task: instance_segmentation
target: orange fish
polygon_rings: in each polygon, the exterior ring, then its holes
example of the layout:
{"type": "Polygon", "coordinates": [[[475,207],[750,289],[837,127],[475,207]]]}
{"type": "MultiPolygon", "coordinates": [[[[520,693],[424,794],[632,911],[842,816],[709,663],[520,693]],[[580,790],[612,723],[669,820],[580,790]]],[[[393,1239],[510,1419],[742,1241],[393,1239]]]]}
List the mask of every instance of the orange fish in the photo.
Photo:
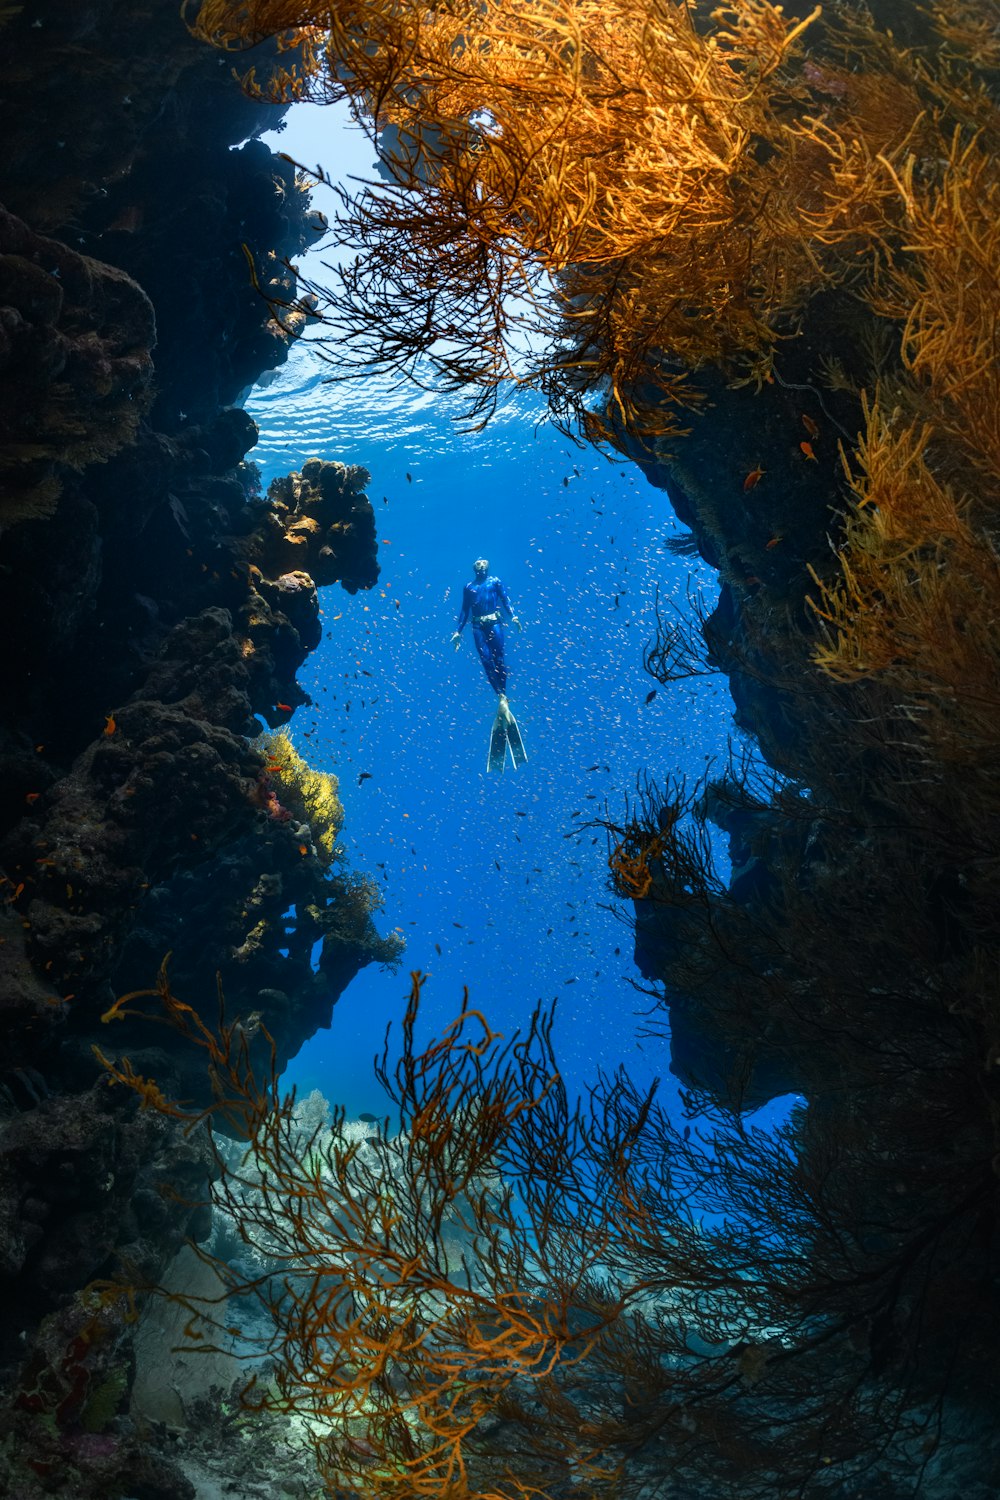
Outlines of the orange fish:
{"type": "Polygon", "coordinates": [[[784,538],[780,535],[774,535],[765,545],[765,550],[771,550],[780,543],[784,538]]]}
{"type": "Polygon", "coordinates": [[[307,845],[303,844],[299,844],[298,848],[300,855],[305,856],[307,855],[309,851],[307,845]]]}
{"type": "Polygon", "coordinates": [[[37,801],[41,794],[36,792],[32,792],[25,795],[25,800],[28,805],[32,805],[36,801],[37,801]]]}
{"type": "Polygon", "coordinates": [[[275,707],[280,711],[285,712],[293,712],[292,707],[286,703],[278,702],[275,707]]]}
{"type": "Polygon", "coordinates": [[[812,445],[808,441],[804,441],[799,444],[800,450],[808,461],[817,461],[812,445]]]}
{"type": "Polygon", "coordinates": [[[817,423],[806,414],[801,414],[801,419],[804,426],[811,437],[814,438],[818,436],[819,430],[817,423]]]}
{"type": "Polygon", "coordinates": [[[115,734],[117,728],[117,724],[113,715],[110,714],[106,716],[106,721],[103,733],[106,736],[111,736],[115,734]]]}
{"type": "Polygon", "coordinates": [[[748,473],[743,483],[743,491],[747,492],[756,486],[766,473],[759,465],[748,473]]]}

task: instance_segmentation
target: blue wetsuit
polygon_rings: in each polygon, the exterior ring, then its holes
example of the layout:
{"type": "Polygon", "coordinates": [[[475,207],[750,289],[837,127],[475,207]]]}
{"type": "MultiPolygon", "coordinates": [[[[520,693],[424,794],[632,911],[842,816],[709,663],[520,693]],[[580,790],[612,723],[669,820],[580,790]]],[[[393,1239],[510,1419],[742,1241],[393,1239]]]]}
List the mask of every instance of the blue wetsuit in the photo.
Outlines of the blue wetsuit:
{"type": "Polygon", "coordinates": [[[456,626],[459,635],[471,618],[475,644],[489,683],[498,694],[505,694],[507,675],[503,621],[510,623],[514,618],[505,586],[498,577],[491,575],[481,581],[475,580],[465,585],[461,609],[456,626]]]}

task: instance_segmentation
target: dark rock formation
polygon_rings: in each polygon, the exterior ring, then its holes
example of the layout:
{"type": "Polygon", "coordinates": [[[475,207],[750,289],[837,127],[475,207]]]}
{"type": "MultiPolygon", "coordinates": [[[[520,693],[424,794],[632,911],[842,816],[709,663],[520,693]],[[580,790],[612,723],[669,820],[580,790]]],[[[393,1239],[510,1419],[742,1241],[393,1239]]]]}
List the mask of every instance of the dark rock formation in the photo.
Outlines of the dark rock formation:
{"type": "MultiPolygon", "coordinates": [[[[779,374],[763,386],[729,385],[719,373],[708,369],[697,376],[703,403],[689,418],[690,432],[667,453],[645,447],[625,432],[620,443],[655,485],[665,490],[679,519],[692,530],[692,546],[719,573],[719,601],[688,644],[688,652],[728,678],[736,726],[751,737],[774,772],[800,782],[804,769],[837,758],[826,717],[839,694],[845,715],[860,711],[856,695],[827,684],[822,707],[811,705],[809,683],[817,678],[807,653],[816,622],[806,601],[815,590],[814,575],[829,576],[842,521],[840,443],[858,428],[864,368],[860,353],[871,319],[846,298],[818,297],[810,306],[797,340],[782,352],[779,374]],[[818,379],[822,358],[841,362],[841,387],[833,391],[818,379]]],[[[701,998],[671,986],[669,992],[672,1068],[686,1082],[722,1098],[737,1075],[745,1107],[759,1106],[776,1095],[804,1089],[817,1061],[814,1044],[774,1017],[766,980],[754,988],[748,981],[738,1006],[714,1017],[701,998]]],[[[755,803],[745,812],[710,792],[698,811],[729,834],[735,878],[717,914],[721,948],[745,942],[750,913],[769,909],[776,892],[775,868],[801,868],[817,858],[807,818],[791,825],[781,812],[755,803]],[[731,901],[740,913],[735,923],[728,914],[731,901]]],[[[670,958],[691,939],[686,916],[653,900],[637,902],[636,961],[645,978],[659,985],[670,958]]],[[[748,973],[763,956],[745,953],[748,973]]]]}
{"type": "Polygon", "coordinates": [[[312,459],[303,466],[303,471],[274,482],[269,491],[270,513],[267,526],[262,528],[264,549],[262,562],[270,563],[273,570],[306,570],[320,587],[336,580],[350,593],[375,586],[378,576],[374,512],[362,491],[370,476],[363,467],[312,459]]]}
{"type": "MultiPolygon", "coordinates": [[[[672,1070],[683,1081],[693,1110],[747,1111],[793,1090],[809,1103],[790,1118],[787,1171],[762,1149],[753,1168],[750,1216],[770,1214],[783,1247],[800,1246],[812,1287],[808,1330],[783,1346],[791,1367],[825,1326],[831,1375],[879,1417],[868,1435],[837,1414],[857,1480],[831,1470],[829,1489],[814,1468],[799,1493],[950,1494],[969,1454],[966,1492],[993,1494],[998,1472],[996,1424],[979,1395],[996,1384],[997,1330],[995,973],[998,945],[993,739],[955,754],[947,734],[964,695],[933,664],[933,634],[947,614],[930,586],[924,596],[931,644],[917,647],[927,686],[893,674],[892,649],[870,674],[828,676],[817,665],[819,579],[836,577],[843,514],[853,500],[845,466],[864,462],[853,435],[866,428],[860,393],[904,384],[897,337],[872,329],[862,308],[830,298],[812,304],[760,390],[699,376],[712,405],[696,414],[675,453],[631,449],[652,480],[667,489],[699,552],[720,571],[719,606],[686,639],[663,624],[649,659],[664,684],[696,659],[728,675],[740,725],[757,744],[698,788],[646,789],[629,830],[618,828],[619,894],[635,896],[636,956],[669,1032],[672,1070]],[[706,825],[727,834],[733,872],[717,878],[706,825]],[[845,1312],[852,1285],[869,1313],[852,1321],[845,1312]],[[935,1441],[920,1447],[932,1411],[935,1441]]],[[[771,1474],[789,1475],[779,1436],[764,1420],[771,1474]]],[[[811,1417],[796,1395],[785,1409],[791,1430],[811,1417]]],[[[861,607],[869,623],[881,621],[882,601],[871,592],[861,607]]],[[[992,558],[993,530],[985,525],[977,543],[992,558]]],[[[949,572],[945,540],[933,554],[936,568],[949,572]]],[[[844,574],[861,555],[860,546],[844,558],[844,574]]],[[[919,598],[919,569],[907,581],[919,598]]]]}
{"type": "Polygon", "coordinates": [[[184,997],[214,1010],[217,970],[266,1070],[261,1021],[275,1038],[280,1063],[329,1017],[338,994],[363,964],[397,957],[374,929],[375,887],[345,869],[326,822],[267,770],[271,752],[250,742],[263,725],[280,726],[306,700],[295,674],[320,637],[318,587],[370,588],[378,576],[374,519],[363,470],[313,461],[261,497],[245,456],[257,439],[254,423],[236,403],[261,372],[279,365],[309,315],[305,303],[273,318],[267,295],[294,301],[293,257],[312,240],[317,223],[294,169],[251,136],[277,124],[278,112],[243,95],[228,60],[192,41],[172,0],[70,7],[44,0],[0,18],[5,71],[0,124],[0,586],[18,650],[0,652],[0,1018],[6,1042],[0,1070],[0,1489],[25,1500],[37,1495],[183,1497],[191,1488],[162,1455],[139,1451],[124,1419],[131,1376],[129,1307],[102,1284],[113,1275],[154,1281],[186,1236],[202,1237],[210,1160],[204,1148],[109,1084],[91,1049],[116,1057],[125,1046],[145,1073],[187,1098],[208,1101],[203,1064],[169,1029],[100,1023],[116,993],[150,985],[168,948],[184,997]]]}
{"type": "Polygon", "coordinates": [[[51,515],[63,489],[64,476],[106,459],[134,440],[141,416],[150,404],[155,334],[153,307],[147,295],[128,274],[116,267],[75,252],[54,239],[34,233],[24,222],[0,208],[0,532],[20,520],[51,515]]]}

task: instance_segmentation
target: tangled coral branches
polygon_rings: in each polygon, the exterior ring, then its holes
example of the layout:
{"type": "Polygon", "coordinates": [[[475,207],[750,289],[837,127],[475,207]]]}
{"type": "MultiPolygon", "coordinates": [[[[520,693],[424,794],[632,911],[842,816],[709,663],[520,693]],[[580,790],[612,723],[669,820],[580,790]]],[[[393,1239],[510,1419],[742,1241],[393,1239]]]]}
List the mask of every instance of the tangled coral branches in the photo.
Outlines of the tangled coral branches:
{"type": "Polygon", "coordinates": [[[467,394],[471,414],[488,417],[501,383],[513,377],[542,389],[556,418],[602,438],[621,422],[648,434],[676,429],[677,409],[698,401],[685,375],[713,362],[737,378],[761,380],[811,296],[836,284],[865,290],[900,244],[903,219],[895,178],[909,154],[928,166],[940,155],[938,136],[989,111],[956,50],[985,25],[983,5],[965,4],[956,23],[937,18],[950,45],[907,50],[847,12],[824,20],[824,35],[809,30],[819,11],[794,22],[766,0],[739,0],[709,16],[680,0],[468,0],[440,7],[372,0],[337,7],[290,0],[206,0],[193,25],[216,45],[239,47],[276,33],[301,51],[267,87],[277,97],[349,101],[380,147],[382,181],[342,195],[337,238],[358,253],[333,290],[317,287],[337,364],[438,380],[467,394]]]}
{"type": "Polygon", "coordinates": [[[166,955],[159,970],[155,986],[121,995],[100,1019],[106,1023],[138,1016],[169,1027],[204,1052],[214,1101],[204,1109],[196,1111],[166,1100],[155,1083],[135,1073],[127,1058],[116,1064],[95,1047],[95,1057],[107,1074],[116,1082],[134,1089],[145,1106],[185,1121],[190,1131],[203,1119],[219,1117],[237,1135],[246,1139],[255,1119],[267,1112],[278,1095],[273,1071],[264,1084],[258,1083],[250,1054],[250,1041],[258,1032],[271,1047],[272,1063],[274,1058],[273,1041],[257,1017],[254,1023],[226,1022],[220,986],[219,995],[219,1022],[215,1031],[205,1023],[192,1006],[173,995],[168,970],[170,954],[166,955]],[[158,1001],[156,1010],[136,1003],[145,1001],[158,1001]]]}
{"type": "MultiPolygon", "coordinates": [[[[1000,719],[1000,560],[997,541],[1000,512],[1000,296],[995,269],[1000,251],[1000,109],[978,89],[960,90],[946,77],[938,86],[947,105],[925,129],[936,143],[932,165],[913,159],[888,169],[905,229],[905,248],[889,255],[872,299],[876,312],[902,326],[900,373],[863,404],[863,430],[854,453],[845,463],[849,503],[835,572],[817,581],[814,609],[826,628],[813,659],[825,674],[842,684],[862,683],[885,696],[900,765],[899,787],[922,785],[921,818],[963,875],[963,904],[986,912],[995,906],[996,835],[1000,804],[993,790],[998,772],[997,724],[1000,719]]],[[[903,790],[888,799],[912,816],[903,790]]]]}
{"type": "MultiPolygon", "coordinates": [[[[551,1017],[534,1016],[526,1036],[506,1043],[465,1000],[460,1015],[423,1054],[414,1052],[414,1034],[423,976],[415,974],[403,1028],[403,1052],[392,1070],[385,1054],[377,1074],[400,1112],[400,1131],[392,1138],[347,1131],[342,1116],[304,1132],[291,1095],[280,1099],[273,1076],[263,1086],[254,1078],[239,1021],[209,1028],[171,992],[165,964],[154,989],[122,997],[104,1019],[136,1014],[136,1002],[158,998],[165,1020],[207,1053],[215,1104],[198,1115],[168,1101],[149,1080],[97,1053],[111,1079],[136,1091],[144,1103],[189,1123],[220,1118],[249,1146],[232,1165],[222,1151],[214,1201],[236,1224],[245,1244],[258,1247],[269,1269],[246,1280],[224,1262],[215,1263],[233,1300],[248,1298],[267,1314],[268,1335],[245,1355],[270,1357],[275,1379],[268,1388],[251,1376],[242,1396],[247,1408],[296,1412],[310,1424],[321,1471],[332,1489],[374,1497],[473,1496],[464,1445],[516,1381],[545,1381],[555,1368],[583,1360],[620,1309],[616,1299],[602,1299],[590,1282],[607,1240],[600,1235],[568,1255],[566,1205],[549,1215],[518,1209],[499,1172],[505,1158],[530,1151],[533,1128],[559,1127],[564,1144],[579,1143],[579,1120],[567,1114],[549,1043],[551,1017]],[[542,1294],[538,1278],[558,1263],[563,1269],[542,1294]]],[[[231,1332],[232,1311],[193,1301],[188,1305],[201,1348],[231,1332]]]]}
{"type": "Polygon", "coordinates": [[[684,902],[705,891],[704,875],[711,862],[703,823],[691,815],[697,810],[706,787],[700,782],[691,790],[681,781],[669,782],[662,791],[652,780],[640,778],[635,795],[629,802],[623,824],[603,819],[596,826],[605,828],[609,842],[608,866],[613,892],[622,899],[641,901],[649,897],[657,901],[684,902]]]}
{"type": "Polygon", "coordinates": [[[336,8],[266,3],[238,7],[217,1],[202,6],[195,27],[215,44],[232,45],[277,32],[302,41],[307,50],[278,83],[278,93],[325,102],[346,97],[380,136],[387,185],[369,184],[345,204],[335,228],[359,253],[324,313],[338,360],[441,379],[469,394],[474,412],[488,414],[501,382],[513,376],[540,385],[557,414],[580,417],[586,395],[606,390],[617,418],[636,414],[634,390],[651,368],[660,394],[683,404],[687,397],[677,366],[743,354],[758,360],[772,347],[774,305],[791,306],[816,281],[816,260],[798,228],[775,216],[770,203],[781,182],[762,147],[776,132],[775,100],[788,90],[779,77],[804,28],[762,0],[740,0],[702,28],[687,4],[621,0],[611,10],[600,0],[506,0],[437,8],[375,3],[336,8]],[[321,50],[315,26],[330,27],[321,50]]]}
{"type": "Polygon", "coordinates": [[[621,830],[622,835],[609,854],[608,862],[614,893],[626,899],[642,899],[648,895],[653,879],[651,863],[657,861],[663,852],[663,839],[659,832],[653,832],[634,819],[621,830]]]}
{"type": "Polygon", "coordinates": [[[995,0],[951,0],[944,0],[932,6],[935,23],[946,45],[961,56],[977,58],[982,69],[996,69],[1000,64],[1000,27],[995,0]]]}
{"type": "Polygon", "coordinates": [[[213,1300],[160,1290],[189,1313],[188,1336],[199,1349],[234,1351],[258,1362],[243,1387],[243,1408],[298,1417],[309,1432],[326,1492],[375,1500],[551,1500],[577,1489],[596,1500],[640,1500],[665,1473],[687,1493],[773,1500],[776,1471],[789,1493],[830,1496],[856,1484],[893,1448],[904,1459],[927,1434],[925,1388],[906,1379],[873,1391],[871,1359],[882,1356],[885,1307],[894,1311],[892,1338],[919,1345],[931,1318],[963,1336],[977,1304],[977,1286],[949,1269],[964,1257],[992,1184],[987,1171],[965,1181],[959,1205],[928,1215],[914,1234],[881,1185],[900,1169],[881,1161],[864,1121],[829,1140],[822,1156],[803,1155],[807,1119],[766,1134],[719,1110],[683,1131],[623,1074],[598,1080],[585,1105],[568,1101],[554,1065],[551,1012],[535,1012],[525,1033],[505,1042],[469,1004],[422,1052],[414,1045],[423,977],[415,972],[396,1059],[385,1052],[376,1072],[398,1114],[396,1134],[327,1121],[253,1076],[243,1038],[250,1022],[207,1025],[171,993],[165,969],[155,988],[117,1001],[108,1019],[155,1001],[163,1019],[205,1052],[215,1100],[203,1117],[164,1098],[126,1063],[100,1059],[110,1076],[151,1106],[188,1121],[225,1122],[240,1142],[231,1152],[220,1142],[213,1199],[246,1252],[232,1263],[208,1256],[227,1293],[213,1300]],[[861,1155],[879,1187],[863,1204],[840,1196],[845,1167],[861,1155]]]}

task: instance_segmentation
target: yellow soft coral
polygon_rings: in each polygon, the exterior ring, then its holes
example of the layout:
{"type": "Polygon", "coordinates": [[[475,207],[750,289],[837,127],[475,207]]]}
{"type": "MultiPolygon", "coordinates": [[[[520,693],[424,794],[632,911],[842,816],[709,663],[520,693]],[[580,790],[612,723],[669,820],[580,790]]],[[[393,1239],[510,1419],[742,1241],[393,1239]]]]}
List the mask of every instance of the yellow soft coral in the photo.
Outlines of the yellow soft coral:
{"type": "Polygon", "coordinates": [[[344,819],[344,810],[339,795],[339,784],[336,775],[311,768],[295,749],[286,734],[264,734],[257,743],[268,758],[267,773],[275,783],[281,803],[300,819],[310,824],[314,845],[328,864],[337,856],[337,841],[344,819]]]}

